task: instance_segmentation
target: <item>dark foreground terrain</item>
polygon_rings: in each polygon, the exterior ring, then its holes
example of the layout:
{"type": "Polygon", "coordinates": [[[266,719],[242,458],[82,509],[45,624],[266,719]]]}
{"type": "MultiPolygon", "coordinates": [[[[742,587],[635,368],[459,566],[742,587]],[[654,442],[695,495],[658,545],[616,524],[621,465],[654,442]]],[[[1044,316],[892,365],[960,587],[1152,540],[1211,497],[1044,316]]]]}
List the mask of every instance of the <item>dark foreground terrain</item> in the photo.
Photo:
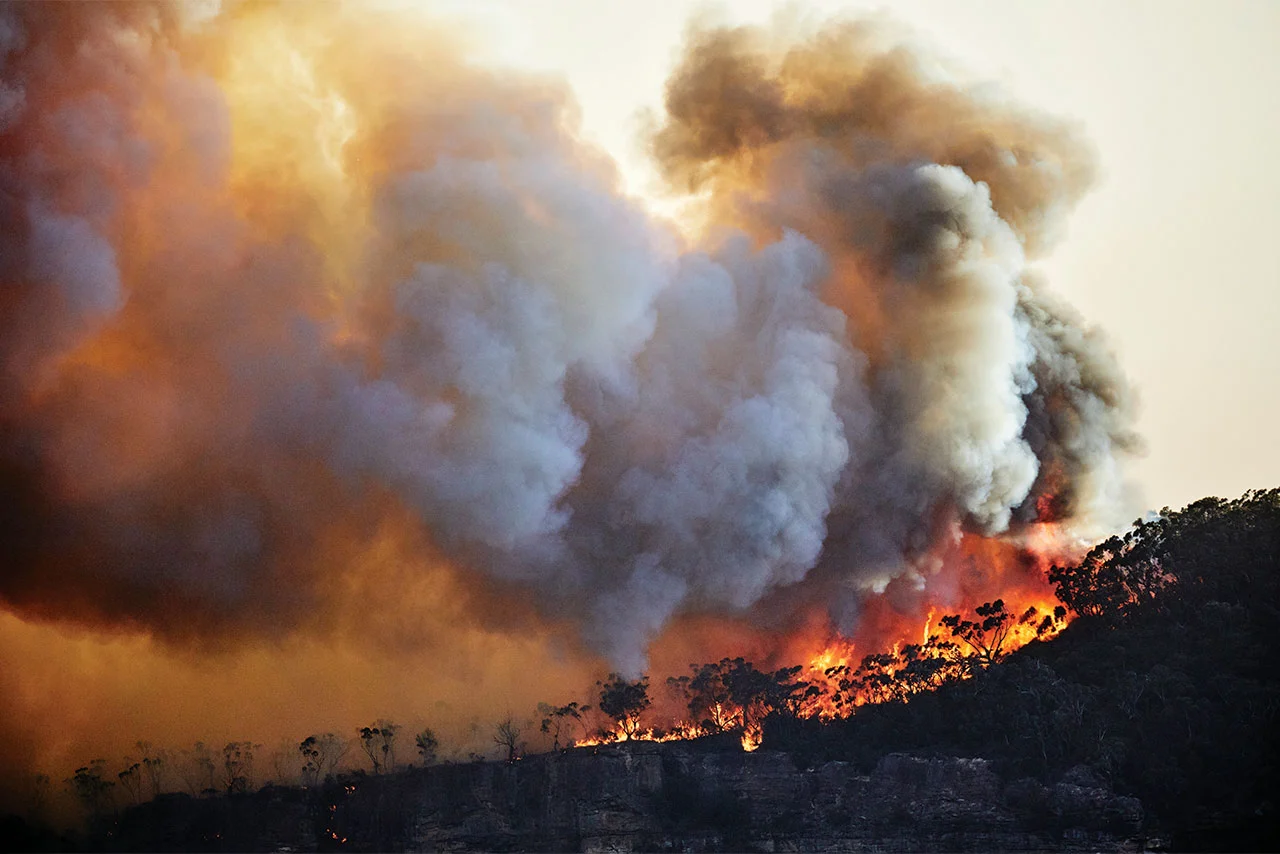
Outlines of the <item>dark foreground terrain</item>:
{"type": "Polygon", "coordinates": [[[435,767],[376,778],[351,779],[310,790],[271,787],[250,795],[197,799],[172,794],[125,812],[92,842],[100,850],[228,851],[431,850],[506,851],[859,851],[918,851],[1135,850],[1144,847],[1143,810],[1137,799],[1117,795],[1082,769],[1049,786],[1028,778],[1005,779],[985,760],[885,756],[870,773],[861,773],[847,762],[825,762],[810,770],[799,770],[789,754],[765,750],[747,754],[717,743],[638,743],[533,756],[512,764],[492,762],[435,767]]]}

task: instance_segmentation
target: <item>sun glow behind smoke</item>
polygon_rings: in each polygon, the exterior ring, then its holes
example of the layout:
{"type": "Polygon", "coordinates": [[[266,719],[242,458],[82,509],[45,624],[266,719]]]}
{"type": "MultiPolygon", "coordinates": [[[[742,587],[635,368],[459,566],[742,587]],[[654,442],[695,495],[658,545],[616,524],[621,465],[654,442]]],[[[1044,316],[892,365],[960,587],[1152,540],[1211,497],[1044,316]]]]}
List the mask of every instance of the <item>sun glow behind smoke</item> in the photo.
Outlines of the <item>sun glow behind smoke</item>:
{"type": "MultiPolygon", "coordinates": [[[[667,89],[667,115],[649,142],[672,195],[696,210],[700,228],[678,235],[619,192],[613,163],[578,139],[573,101],[559,82],[481,67],[415,13],[306,4],[234,6],[204,21],[181,20],[179,6],[37,5],[0,8],[0,69],[18,107],[0,114],[5,266],[0,324],[0,497],[13,512],[0,591],[9,619],[46,636],[54,658],[75,659],[85,639],[59,641],[63,624],[138,639],[128,667],[180,682],[175,656],[243,677],[254,700],[320,637],[346,669],[423,668],[420,690],[379,694],[390,707],[360,714],[411,717],[456,660],[476,687],[435,708],[459,734],[498,704],[532,705],[587,685],[601,670],[679,672],[690,662],[747,654],[762,664],[841,661],[915,642],[940,617],[1001,597],[1017,609],[1048,604],[1044,566],[1128,517],[1122,462],[1135,447],[1126,383],[1101,339],[1054,299],[1029,264],[1046,251],[1094,170],[1075,130],[954,83],[875,25],[842,23],[783,44],[753,30],[697,30],[667,89]],[[264,655],[271,663],[240,671],[240,655],[264,655]]],[[[35,663],[21,668],[6,717],[54,713],[57,697],[35,663]]],[[[38,747],[20,765],[62,759],[94,742],[95,721],[76,720],[65,743],[38,747]]],[[[330,725],[296,709],[266,729],[273,734],[330,725]]],[[[173,734],[193,738],[196,715],[173,734]]]]}

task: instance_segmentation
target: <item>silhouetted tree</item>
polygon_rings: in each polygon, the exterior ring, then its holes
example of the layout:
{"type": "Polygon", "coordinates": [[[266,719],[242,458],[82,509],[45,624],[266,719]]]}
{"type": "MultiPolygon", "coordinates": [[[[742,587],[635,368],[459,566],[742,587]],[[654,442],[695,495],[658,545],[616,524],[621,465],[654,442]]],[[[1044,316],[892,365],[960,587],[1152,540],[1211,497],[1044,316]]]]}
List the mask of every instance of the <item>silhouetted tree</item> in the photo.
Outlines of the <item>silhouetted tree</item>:
{"type": "Polygon", "coordinates": [[[519,739],[523,729],[509,716],[495,726],[494,742],[506,751],[506,762],[513,763],[519,759],[523,746],[519,739]]]}
{"type": "Polygon", "coordinates": [[[435,761],[439,743],[434,731],[428,727],[415,735],[415,746],[424,767],[430,765],[435,761]]]}
{"type": "Polygon", "coordinates": [[[67,781],[71,788],[72,792],[92,819],[100,817],[111,807],[111,788],[115,785],[112,781],[105,779],[106,759],[94,759],[87,765],[76,769],[72,778],[67,781]]]}
{"type": "Polygon", "coordinates": [[[1156,596],[1173,578],[1162,570],[1160,560],[1153,555],[1145,536],[1154,533],[1158,523],[1146,523],[1139,521],[1133,530],[1122,536],[1112,537],[1093,547],[1079,563],[1066,567],[1051,567],[1048,580],[1055,585],[1057,597],[1071,610],[1079,615],[1116,621],[1137,606],[1153,601],[1156,596]]]}
{"type": "Polygon", "coordinates": [[[298,746],[298,750],[303,760],[302,776],[304,785],[316,785],[332,774],[350,746],[349,742],[333,733],[309,735],[298,746]]]}
{"type": "Polygon", "coordinates": [[[692,675],[668,679],[668,685],[685,700],[693,722],[706,731],[719,732],[757,727],[769,714],[778,713],[798,715],[805,703],[821,692],[819,688],[797,677],[802,669],[799,665],[770,672],[758,670],[753,663],[741,657],[731,659],[727,657],[714,664],[690,665],[692,675]]]}
{"type": "Polygon", "coordinates": [[[963,668],[957,660],[960,656],[954,641],[943,640],[937,635],[930,635],[922,645],[908,644],[900,650],[893,675],[896,683],[895,698],[905,702],[915,695],[927,691],[933,691],[962,674],[963,668]]]}
{"type": "Polygon", "coordinates": [[[542,718],[540,724],[541,732],[551,735],[553,740],[552,750],[560,750],[562,737],[567,742],[572,741],[571,732],[575,725],[585,728],[584,715],[592,708],[588,705],[579,705],[576,701],[563,706],[555,706],[539,702],[538,711],[542,718]]]}
{"type": "MultiPolygon", "coordinates": [[[[731,702],[741,709],[741,718],[744,726],[756,725],[771,713],[797,713],[810,693],[811,684],[797,678],[802,669],[800,665],[782,668],[771,672],[759,670],[750,662],[738,657],[727,662],[724,679],[731,702]]],[[[720,665],[725,666],[727,661],[722,661],[720,665]]]]}
{"type": "Polygon", "coordinates": [[[941,618],[939,622],[950,630],[951,638],[964,644],[968,651],[965,658],[970,667],[986,668],[998,661],[1005,653],[1008,640],[1014,628],[1021,625],[1035,627],[1039,622],[1040,613],[1034,607],[1028,608],[1019,618],[1007,611],[1001,598],[978,606],[975,610],[976,620],[967,620],[958,615],[948,615],[941,618]]]}
{"type": "Polygon", "coordinates": [[[374,725],[360,728],[358,734],[362,749],[370,759],[374,774],[395,770],[395,739],[400,726],[388,720],[379,719],[374,725]]]}
{"type": "Polygon", "coordinates": [[[611,673],[607,681],[597,682],[600,692],[598,707],[602,713],[615,722],[619,731],[626,740],[634,737],[640,730],[640,717],[651,704],[651,700],[648,694],[649,679],[646,675],[635,681],[624,680],[618,673],[611,673]]]}
{"type": "Polygon", "coordinates": [[[133,804],[141,803],[142,775],[141,764],[137,762],[132,762],[116,775],[123,789],[128,794],[133,804]]]}
{"type": "Polygon", "coordinates": [[[730,690],[726,682],[727,658],[716,664],[690,665],[692,676],[668,677],[667,683],[669,688],[684,701],[692,723],[709,732],[723,732],[741,724],[741,709],[731,702],[730,690]]]}
{"type": "Polygon", "coordinates": [[[212,753],[204,743],[197,741],[191,750],[182,752],[182,761],[179,766],[179,772],[191,795],[195,796],[215,790],[215,781],[216,765],[212,753]]]}
{"type": "Polygon", "coordinates": [[[261,747],[248,741],[238,741],[226,744],[222,752],[223,758],[222,765],[223,771],[222,784],[228,794],[247,793],[254,788],[253,764],[255,748],[261,747]]]}
{"type": "Polygon", "coordinates": [[[1137,520],[1128,532],[1096,545],[1079,564],[1052,568],[1049,576],[1064,604],[1076,614],[1099,617],[1112,624],[1139,610],[1158,610],[1193,601],[1237,601],[1275,588],[1275,579],[1269,572],[1280,546],[1280,488],[1247,492],[1239,499],[1204,498],[1176,512],[1166,507],[1153,519],[1137,520]]]}
{"type": "Polygon", "coordinates": [[[150,742],[144,741],[138,741],[135,745],[140,755],[139,762],[146,788],[152,798],[157,797],[163,789],[166,775],[169,768],[169,753],[162,748],[154,748],[150,742]]]}

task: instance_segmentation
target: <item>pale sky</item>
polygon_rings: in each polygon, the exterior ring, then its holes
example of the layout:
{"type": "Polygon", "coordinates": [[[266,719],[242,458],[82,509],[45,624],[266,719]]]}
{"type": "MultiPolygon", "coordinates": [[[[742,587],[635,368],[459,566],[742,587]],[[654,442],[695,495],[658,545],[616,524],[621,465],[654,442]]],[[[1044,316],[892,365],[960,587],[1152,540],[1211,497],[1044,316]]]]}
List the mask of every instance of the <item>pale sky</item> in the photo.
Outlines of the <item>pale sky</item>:
{"type": "MultiPolygon", "coordinates": [[[[893,3],[810,2],[797,7],[812,14],[885,12],[916,30],[922,43],[966,68],[977,81],[998,83],[1023,102],[1080,123],[1099,151],[1103,179],[1069,222],[1069,231],[1043,268],[1057,291],[1106,332],[1141,396],[1140,428],[1149,449],[1132,470],[1149,507],[1178,506],[1207,494],[1235,497],[1247,489],[1280,486],[1280,392],[1275,379],[1280,353],[1280,132],[1280,2],[1050,2],[917,0],[893,3]]],[[[689,17],[709,8],[720,21],[765,23],[781,4],[767,0],[740,0],[718,6],[670,0],[456,0],[445,7],[468,22],[500,63],[556,73],[568,80],[582,107],[584,135],[610,151],[619,162],[631,193],[644,194],[652,181],[637,140],[640,110],[658,108],[689,17]]]]}

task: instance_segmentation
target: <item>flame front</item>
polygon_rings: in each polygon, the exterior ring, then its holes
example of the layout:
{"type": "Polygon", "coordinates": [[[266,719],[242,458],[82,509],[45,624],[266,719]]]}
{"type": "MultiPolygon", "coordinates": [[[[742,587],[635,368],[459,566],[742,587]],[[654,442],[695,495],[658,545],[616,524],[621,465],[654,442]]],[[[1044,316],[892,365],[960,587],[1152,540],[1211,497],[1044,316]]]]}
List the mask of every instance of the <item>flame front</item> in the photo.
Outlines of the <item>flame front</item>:
{"type": "MultiPolygon", "coordinates": [[[[890,701],[909,702],[914,694],[938,688],[947,681],[968,678],[1032,641],[1053,639],[1067,624],[1069,618],[1045,577],[1051,561],[1066,559],[1070,549],[1053,530],[1037,530],[1019,543],[972,536],[964,537],[938,569],[938,577],[949,585],[959,576],[965,581],[942,602],[928,583],[915,591],[915,598],[903,598],[900,591],[889,590],[864,598],[865,613],[855,633],[799,630],[761,648],[761,662],[771,667],[801,660],[798,677],[804,689],[785,711],[798,717],[828,720],[850,717],[860,706],[890,701]],[[947,561],[964,565],[965,573],[947,569],[947,561]]],[[[577,747],[632,741],[662,742],[699,738],[720,733],[737,733],[744,750],[753,752],[764,744],[764,719],[773,709],[767,706],[744,708],[721,698],[704,707],[705,724],[692,723],[670,704],[647,717],[675,721],[668,726],[641,728],[637,721],[605,727],[596,735],[574,742],[577,747]]],[[[810,625],[822,626],[819,618],[810,625]]]]}

